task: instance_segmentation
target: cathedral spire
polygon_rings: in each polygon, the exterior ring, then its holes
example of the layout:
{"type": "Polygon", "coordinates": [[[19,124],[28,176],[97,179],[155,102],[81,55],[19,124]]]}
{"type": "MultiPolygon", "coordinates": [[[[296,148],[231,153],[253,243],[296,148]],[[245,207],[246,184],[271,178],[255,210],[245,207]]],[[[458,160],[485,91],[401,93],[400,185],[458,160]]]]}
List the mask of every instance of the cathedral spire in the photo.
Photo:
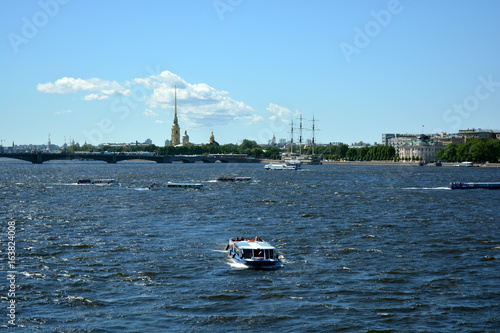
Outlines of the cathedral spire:
{"type": "Polygon", "coordinates": [[[180,127],[178,123],[177,113],[177,109],[176,90],[176,85],[175,88],[175,109],[174,120],[171,131],[171,139],[170,144],[171,146],[175,146],[180,144],[180,127]]]}
{"type": "Polygon", "coordinates": [[[174,124],[178,124],[177,112],[177,108],[176,93],[176,85],[175,88],[175,109],[174,120],[174,124]]]}

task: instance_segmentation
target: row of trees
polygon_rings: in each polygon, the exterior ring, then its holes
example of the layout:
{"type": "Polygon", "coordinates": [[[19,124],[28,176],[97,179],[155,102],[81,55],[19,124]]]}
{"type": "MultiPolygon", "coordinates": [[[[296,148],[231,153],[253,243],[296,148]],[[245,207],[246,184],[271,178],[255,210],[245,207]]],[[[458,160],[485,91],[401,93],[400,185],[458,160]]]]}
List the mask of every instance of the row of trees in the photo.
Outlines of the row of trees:
{"type": "Polygon", "coordinates": [[[66,152],[85,151],[96,152],[111,152],[116,153],[139,152],[149,152],[161,155],[191,155],[224,154],[246,154],[249,156],[259,158],[266,157],[266,155],[260,146],[255,141],[249,140],[244,140],[240,145],[230,144],[222,145],[218,146],[208,145],[194,146],[196,145],[186,146],[181,146],[173,147],[171,146],[159,147],[153,144],[149,145],[112,146],[108,146],[96,147],[89,144],[85,144],[81,146],[75,145],[70,146],[63,150],[66,152]]]}
{"type": "MultiPolygon", "coordinates": [[[[396,152],[393,146],[367,146],[359,148],[350,148],[346,145],[334,145],[332,146],[320,146],[316,147],[315,152],[316,154],[321,155],[324,159],[337,160],[345,159],[348,160],[360,160],[364,161],[377,160],[392,160],[396,158],[396,152]]],[[[308,153],[312,153],[309,150],[308,153]]]]}
{"type": "Polygon", "coordinates": [[[468,140],[463,144],[457,144],[453,143],[449,144],[437,153],[438,158],[442,160],[453,162],[471,161],[472,162],[490,162],[494,163],[499,161],[500,157],[500,140],[489,138],[474,138],[468,140]]]}
{"type": "MultiPolygon", "coordinates": [[[[106,151],[111,152],[150,152],[162,155],[186,155],[221,154],[246,154],[251,157],[260,158],[279,159],[283,150],[276,147],[271,147],[264,151],[255,141],[249,140],[244,140],[240,145],[230,144],[215,146],[210,145],[173,147],[169,146],[162,147],[158,147],[154,145],[130,146],[104,146],[100,148],[87,144],[80,147],[73,145],[66,148],[65,151],[87,151],[102,152],[106,151]]],[[[453,162],[469,161],[478,162],[498,162],[500,158],[500,140],[489,138],[476,138],[468,140],[466,143],[460,145],[452,143],[437,153],[437,157],[442,160],[453,162]]],[[[330,145],[328,146],[316,146],[314,153],[320,156],[324,159],[335,160],[360,160],[364,161],[377,160],[395,160],[399,159],[393,146],[367,146],[359,148],[350,148],[346,145],[330,145]]],[[[300,150],[304,154],[312,154],[312,150],[305,146],[300,150]]],[[[298,146],[295,151],[298,152],[298,146]]]]}
{"type": "MultiPolygon", "coordinates": [[[[283,150],[277,147],[270,147],[264,151],[254,140],[244,140],[240,145],[230,144],[217,146],[207,145],[197,145],[171,147],[173,146],[158,147],[154,145],[106,146],[96,147],[89,144],[85,144],[81,146],[75,145],[67,147],[64,151],[68,152],[81,151],[104,152],[124,153],[131,152],[149,152],[161,155],[191,155],[224,154],[245,154],[252,157],[258,158],[279,159],[283,150]]],[[[338,160],[342,159],[355,160],[390,160],[395,158],[395,151],[393,147],[387,146],[376,146],[357,148],[350,148],[346,145],[332,145],[328,146],[316,146],[314,153],[317,155],[321,155],[323,159],[338,160]]],[[[304,145],[300,151],[304,154],[312,154],[312,150],[304,145]]],[[[299,148],[295,146],[295,152],[299,153],[299,148]]]]}

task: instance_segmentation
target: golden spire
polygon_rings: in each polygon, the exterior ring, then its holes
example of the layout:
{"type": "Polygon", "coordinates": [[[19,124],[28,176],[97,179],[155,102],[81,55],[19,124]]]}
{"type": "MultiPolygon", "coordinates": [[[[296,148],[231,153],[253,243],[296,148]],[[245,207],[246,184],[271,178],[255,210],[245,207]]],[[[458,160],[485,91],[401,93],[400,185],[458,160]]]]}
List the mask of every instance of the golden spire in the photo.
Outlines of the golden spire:
{"type": "Polygon", "coordinates": [[[177,111],[176,93],[176,85],[175,87],[175,109],[174,120],[174,124],[178,124],[177,111]]]}
{"type": "Polygon", "coordinates": [[[174,123],[172,126],[172,132],[170,144],[171,146],[175,146],[179,144],[180,144],[180,126],[178,125],[177,110],[176,91],[176,85],[175,88],[175,108],[174,123]]]}

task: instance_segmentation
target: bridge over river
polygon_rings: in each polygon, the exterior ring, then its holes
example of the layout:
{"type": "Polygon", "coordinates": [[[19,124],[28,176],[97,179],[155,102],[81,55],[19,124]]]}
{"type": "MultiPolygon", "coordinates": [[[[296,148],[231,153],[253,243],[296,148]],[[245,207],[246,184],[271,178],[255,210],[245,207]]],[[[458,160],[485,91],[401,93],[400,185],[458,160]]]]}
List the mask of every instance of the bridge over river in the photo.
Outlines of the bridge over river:
{"type": "Polygon", "coordinates": [[[228,155],[210,155],[206,156],[198,155],[178,155],[174,156],[166,155],[123,154],[111,154],[89,153],[48,153],[37,152],[33,153],[0,153],[0,157],[18,159],[31,162],[35,164],[41,164],[44,162],[52,160],[89,160],[104,161],[108,163],[116,163],[121,161],[142,160],[153,161],[159,163],[171,163],[175,162],[190,163],[200,162],[207,163],[213,163],[217,162],[228,163],[259,163],[260,159],[236,157],[230,154],[228,155]]]}

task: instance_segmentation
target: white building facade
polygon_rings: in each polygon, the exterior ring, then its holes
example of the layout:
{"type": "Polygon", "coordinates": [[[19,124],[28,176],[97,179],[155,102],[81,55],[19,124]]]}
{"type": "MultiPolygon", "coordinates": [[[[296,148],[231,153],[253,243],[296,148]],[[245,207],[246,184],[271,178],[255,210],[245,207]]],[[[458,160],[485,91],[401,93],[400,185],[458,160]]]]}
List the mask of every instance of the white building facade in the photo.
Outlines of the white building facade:
{"type": "Polygon", "coordinates": [[[430,139],[428,136],[422,135],[416,139],[404,145],[399,148],[399,155],[400,159],[409,159],[416,160],[416,159],[425,161],[432,162],[437,160],[437,153],[446,146],[440,142],[430,139]]]}

